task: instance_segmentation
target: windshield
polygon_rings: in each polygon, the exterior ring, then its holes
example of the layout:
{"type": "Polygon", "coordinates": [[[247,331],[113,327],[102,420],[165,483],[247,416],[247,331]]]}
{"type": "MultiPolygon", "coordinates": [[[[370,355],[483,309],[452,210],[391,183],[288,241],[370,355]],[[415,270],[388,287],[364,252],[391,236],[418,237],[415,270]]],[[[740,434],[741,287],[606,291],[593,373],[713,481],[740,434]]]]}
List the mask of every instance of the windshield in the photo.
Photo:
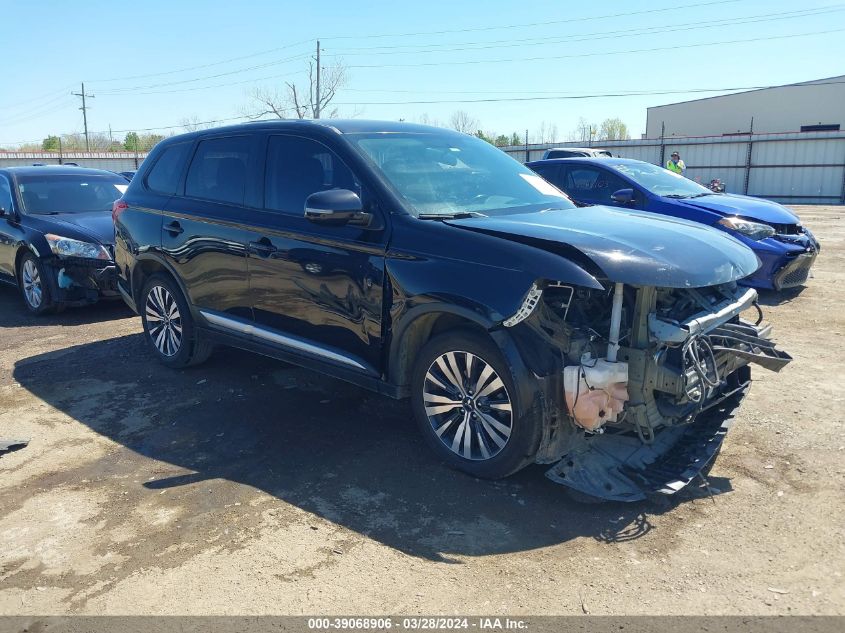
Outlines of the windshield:
{"type": "Polygon", "coordinates": [[[444,131],[440,133],[392,133],[348,135],[349,140],[374,164],[396,191],[408,204],[412,213],[418,216],[493,215],[536,211],[549,208],[575,208],[566,195],[500,150],[478,138],[444,131]]]}
{"type": "Polygon", "coordinates": [[[678,174],[648,163],[620,163],[611,166],[652,193],[665,197],[684,198],[712,194],[710,190],[678,174]]]}
{"type": "Polygon", "coordinates": [[[56,175],[22,175],[17,177],[17,185],[25,212],[32,214],[75,213],[98,212],[111,210],[113,202],[122,196],[128,186],[126,179],[117,175],[60,174],[56,175]]]}

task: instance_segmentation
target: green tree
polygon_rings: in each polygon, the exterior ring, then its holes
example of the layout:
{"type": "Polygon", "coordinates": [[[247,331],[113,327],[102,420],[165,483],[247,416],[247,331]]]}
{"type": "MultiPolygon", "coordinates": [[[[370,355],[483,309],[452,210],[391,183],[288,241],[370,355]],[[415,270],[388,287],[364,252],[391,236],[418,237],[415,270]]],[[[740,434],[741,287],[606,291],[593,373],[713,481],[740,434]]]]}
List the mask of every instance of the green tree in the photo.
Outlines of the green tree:
{"type": "Polygon", "coordinates": [[[519,134],[515,131],[512,135],[510,144],[513,145],[522,145],[523,141],[519,134]]]}
{"type": "Polygon", "coordinates": [[[631,138],[626,124],[618,118],[609,118],[602,122],[599,132],[599,138],[603,140],[626,140],[631,138]]]}
{"type": "Polygon", "coordinates": [[[130,151],[141,150],[140,144],[140,140],[138,134],[134,132],[130,132],[125,135],[124,146],[125,150],[130,151]]]}
{"type": "Polygon", "coordinates": [[[479,129],[475,132],[475,136],[491,144],[495,144],[494,138],[490,135],[487,134],[483,131],[479,129]]]}
{"type": "Polygon", "coordinates": [[[54,135],[50,135],[44,139],[42,143],[42,150],[52,152],[59,151],[60,147],[60,138],[54,135]]]}
{"type": "Polygon", "coordinates": [[[499,147],[506,146],[512,144],[511,139],[508,135],[500,134],[495,139],[494,144],[499,147]]]}

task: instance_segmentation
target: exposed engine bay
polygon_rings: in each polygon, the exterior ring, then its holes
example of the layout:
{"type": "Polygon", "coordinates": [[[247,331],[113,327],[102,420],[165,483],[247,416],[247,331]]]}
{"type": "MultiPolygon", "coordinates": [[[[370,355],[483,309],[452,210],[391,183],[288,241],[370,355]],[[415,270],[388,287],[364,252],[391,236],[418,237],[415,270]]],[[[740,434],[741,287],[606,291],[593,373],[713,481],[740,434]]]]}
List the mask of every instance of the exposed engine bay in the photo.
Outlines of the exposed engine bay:
{"type": "Polygon", "coordinates": [[[655,492],[672,493],[686,485],[714,459],[729,424],[730,408],[738,403],[750,384],[750,363],[778,372],[792,358],[777,349],[771,339],[771,327],[763,321],[756,291],[731,283],[701,288],[672,288],[638,287],[617,283],[602,291],[551,283],[537,283],[529,292],[521,310],[503,325],[514,329],[527,328],[561,359],[557,368],[563,379],[546,382],[547,400],[559,402],[560,415],[550,414],[537,462],[555,464],[546,474],[550,478],[591,496],[616,500],[640,500],[655,492]]]}

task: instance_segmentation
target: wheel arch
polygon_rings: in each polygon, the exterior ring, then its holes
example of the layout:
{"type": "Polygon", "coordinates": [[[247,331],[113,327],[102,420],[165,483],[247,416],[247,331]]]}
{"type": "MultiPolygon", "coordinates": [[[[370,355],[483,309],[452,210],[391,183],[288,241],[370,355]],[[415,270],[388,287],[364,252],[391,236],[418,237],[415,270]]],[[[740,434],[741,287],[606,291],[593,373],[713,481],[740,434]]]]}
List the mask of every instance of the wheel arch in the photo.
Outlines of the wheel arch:
{"type": "Polygon", "coordinates": [[[148,254],[137,260],[131,271],[131,282],[132,298],[140,311],[142,303],[141,292],[148,279],[154,275],[158,274],[162,274],[166,275],[174,281],[182,293],[192,312],[193,312],[193,305],[191,304],[190,297],[182,280],[165,260],[152,254],[148,254]]]}

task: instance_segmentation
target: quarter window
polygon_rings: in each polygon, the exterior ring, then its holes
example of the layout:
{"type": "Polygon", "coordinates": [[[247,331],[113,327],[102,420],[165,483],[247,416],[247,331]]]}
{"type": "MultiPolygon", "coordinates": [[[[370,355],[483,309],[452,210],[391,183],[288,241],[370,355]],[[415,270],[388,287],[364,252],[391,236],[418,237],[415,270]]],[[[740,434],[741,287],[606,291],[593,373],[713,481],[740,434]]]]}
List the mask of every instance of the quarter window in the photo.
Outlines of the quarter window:
{"type": "Polygon", "coordinates": [[[336,154],[320,143],[310,139],[292,136],[271,136],[268,143],[266,166],[264,208],[297,215],[303,215],[307,197],[316,192],[333,189],[349,189],[361,195],[361,187],[349,169],[336,154]]]}
{"type": "Polygon", "coordinates": [[[190,144],[186,143],[180,143],[166,148],[154,165],[146,179],[147,187],[155,192],[172,195],[176,193],[190,144]]]}
{"type": "Polygon", "coordinates": [[[252,137],[240,136],[204,140],[199,143],[187,176],[185,191],[186,196],[239,205],[244,203],[247,173],[252,137]]]}

